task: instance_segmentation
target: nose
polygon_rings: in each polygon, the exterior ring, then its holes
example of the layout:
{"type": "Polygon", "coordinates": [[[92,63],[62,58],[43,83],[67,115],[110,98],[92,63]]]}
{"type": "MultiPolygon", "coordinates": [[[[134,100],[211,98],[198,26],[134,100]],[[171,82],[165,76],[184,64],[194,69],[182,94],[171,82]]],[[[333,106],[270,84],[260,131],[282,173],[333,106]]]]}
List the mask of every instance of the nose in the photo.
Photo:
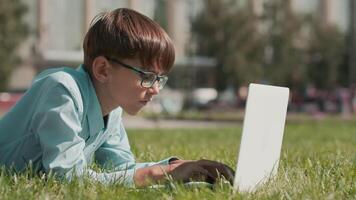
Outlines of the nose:
{"type": "Polygon", "coordinates": [[[159,93],[160,89],[159,88],[158,81],[154,81],[156,82],[152,85],[153,86],[149,88],[149,92],[153,95],[157,95],[159,93]]]}

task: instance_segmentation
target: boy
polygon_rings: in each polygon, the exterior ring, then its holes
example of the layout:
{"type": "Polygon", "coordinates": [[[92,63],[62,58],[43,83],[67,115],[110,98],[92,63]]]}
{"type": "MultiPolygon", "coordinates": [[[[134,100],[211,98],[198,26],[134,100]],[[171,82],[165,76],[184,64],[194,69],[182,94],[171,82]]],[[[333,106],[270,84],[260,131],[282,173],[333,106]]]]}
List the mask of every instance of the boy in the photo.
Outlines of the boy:
{"type": "Polygon", "coordinates": [[[175,180],[185,182],[192,180],[205,181],[213,184],[220,174],[232,183],[234,174],[233,170],[224,164],[208,160],[186,161],[171,157],[156,163],[136,163],[130,148],[125,130],[121,121],[122,109],[133,116],[144,106],[151,101],[153,96],[158,94],[167,81],[167,74],[173,65],[175,56],[174,48],[170,39],[160,26],[148,18],[132,10],[123,8],[102,14],[96,17],[85,37],[83,45],[84,51],[84,64],[75,69],[65,68],[50,69],[43,72],[34,80],[31,87],[24,96],[0,122],[0,164],[18,171],[24,170],[29,163],[39,172],[47,173],[51,171],[60,177],[70,180],[74,177],[86,176],[103,183],[122,183],[129,186],[145,186],[152,182],[163,181],[169,175],[175,180]],[[88,168],[94,159],[103,169],[110,169],[112,172],[98,173],[88,168]]]}

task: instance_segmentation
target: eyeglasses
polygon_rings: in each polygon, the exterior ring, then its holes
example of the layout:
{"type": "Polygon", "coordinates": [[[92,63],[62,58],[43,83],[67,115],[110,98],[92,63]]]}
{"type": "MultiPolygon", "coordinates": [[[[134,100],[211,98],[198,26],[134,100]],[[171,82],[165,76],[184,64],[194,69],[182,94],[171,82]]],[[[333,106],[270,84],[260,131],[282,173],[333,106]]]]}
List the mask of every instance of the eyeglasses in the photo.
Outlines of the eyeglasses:
{"type": "Polygon", "coordinates": [[[165,75],[157,75],[156,73],[142,70],[138,67],[131,66],[120,61],[116,59],[107,57],[105,58],[107,59],[126,68],[131,70],[140,75],[141,81],[141,86],[145,88],[150,88],[154,85],[157,80],[158,82],[158,87],[161,91],[165,85],[168,79],[169,78],[165,75]]]}

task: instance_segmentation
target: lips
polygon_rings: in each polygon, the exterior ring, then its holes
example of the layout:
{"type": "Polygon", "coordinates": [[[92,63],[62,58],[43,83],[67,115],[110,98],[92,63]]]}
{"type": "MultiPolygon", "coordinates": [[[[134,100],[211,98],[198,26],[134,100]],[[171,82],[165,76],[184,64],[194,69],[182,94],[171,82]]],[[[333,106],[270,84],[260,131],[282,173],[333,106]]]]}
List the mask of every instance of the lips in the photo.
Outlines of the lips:
{"type": "Polygon", "coordinates": [[[140,103],[144,105],[145,105],[153,99],[144,99],[146,100],[141,100],[140,103]]]}
{"type": "Polygon", "coordinates": [[[149,102],[147,101],[140,101],[140,103],[143,105],[145,105],[149,102]]]}

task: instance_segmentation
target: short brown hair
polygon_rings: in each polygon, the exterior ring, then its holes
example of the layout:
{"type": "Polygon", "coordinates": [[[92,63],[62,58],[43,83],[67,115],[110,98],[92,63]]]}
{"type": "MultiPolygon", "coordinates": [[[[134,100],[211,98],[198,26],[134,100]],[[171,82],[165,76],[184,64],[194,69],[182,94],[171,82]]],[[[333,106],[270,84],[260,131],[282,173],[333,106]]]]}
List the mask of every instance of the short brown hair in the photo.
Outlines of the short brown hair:
{"type": "Polygon", "coordinates": [[[90,28],[86,34],[83,44],[84,54],[84,64],[87,70],[91,73],[92,62],[96,57],[101,56],[116,57],[122,59],[138,57],[146,69],[155,66],[167,73],[173,65],[175,58],[175,52],[173,44],[166,32],[155,22],[149,18],[133,10],[126,8],[120,8],[112,11],[99,14],[93,20],[90,28]]]}

